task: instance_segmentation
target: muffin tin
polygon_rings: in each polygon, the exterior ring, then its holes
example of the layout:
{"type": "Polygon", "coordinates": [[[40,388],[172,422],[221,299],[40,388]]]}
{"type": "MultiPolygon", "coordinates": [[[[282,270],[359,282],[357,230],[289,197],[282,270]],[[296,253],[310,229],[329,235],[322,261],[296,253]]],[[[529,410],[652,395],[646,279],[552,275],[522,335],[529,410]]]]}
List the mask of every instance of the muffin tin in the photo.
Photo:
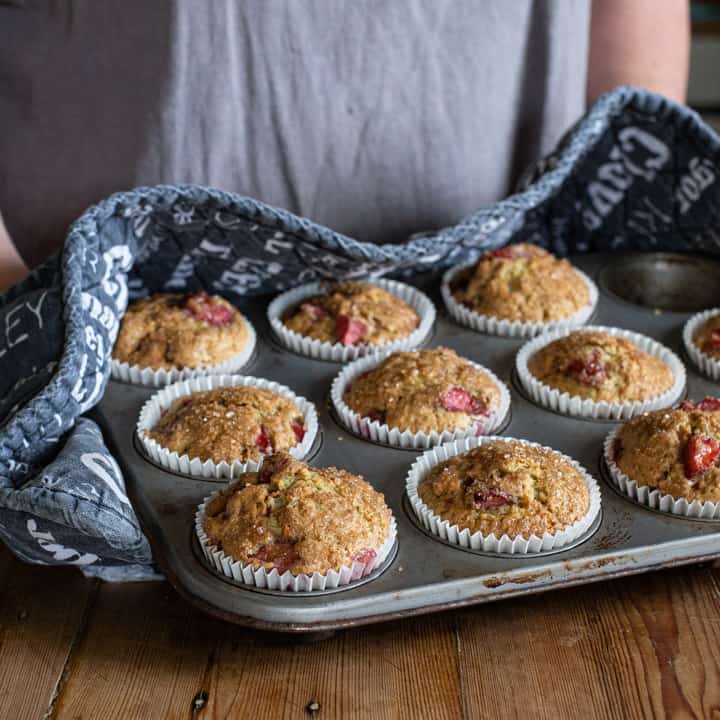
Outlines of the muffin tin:
{"type": "MultiPolygon", "coordinates": [[[[123,468],[130,496],[162,570],[181,595],[206,612],[240,624],[287,632],[315,632],[420,614],[720,557],[720,521],[688,520],[647,509],[620,495],[605,477],[601,459],[603,440],[617,422],[570,418],[539,407],[526,398],[513,377],[514,356],[524,340],[483,335],[455,324],[444,310],[439,290],[440,278],[436,275],[417,278],[412,282],[429,295],[438,308],[438,319],[426,346],[445,345],[494,371],[512,390],[512,414],[501,434],[545,444],[574,458],[600,481],[603,512],[593,526],[571,546],[531,555],[494,555],[448,545],[421,528],[404,494],[406,476],[419,451],[381,446],[352,435],[333,418],[328,401],[330,386],[342,365],[294,355],[274,341],[265,316],[270,298],[250,299],[239,307],[254,324],[258,335],[256,353],[242,373],[280,382],[317,404],[321,429],[307,461],[320,466],[335,465],[365,476],[386,498],[398,522],[398,543],[385,564],[366,579],[336,590],[307,593],[289,593],[242,587],[209,568],[194,537],[194,515],[199,502],[219,486],[218,481],[191,478],[167,471],[145,458],[133,437],[138,413],[153,390],[111,380],[95,415],[103,427],[108,444],[123,468]]],[[[625,256],[592,254],[574,257],[572,261],[600,284],[599,306],[590,323],[621,327],[648,335],[682,356],[687,368],[688,395],[695,399],[720,393],[720,387],[702,375],[682,351],[682,327],[692,311],[719,305],[718,298],[705,293],[699,305],[691,306],[698,278],[719,276],[720,263],[696,257],[655,254],[625,256]],[[667,271],[673,275],[670,284],[656,278],[667,271]]]]}

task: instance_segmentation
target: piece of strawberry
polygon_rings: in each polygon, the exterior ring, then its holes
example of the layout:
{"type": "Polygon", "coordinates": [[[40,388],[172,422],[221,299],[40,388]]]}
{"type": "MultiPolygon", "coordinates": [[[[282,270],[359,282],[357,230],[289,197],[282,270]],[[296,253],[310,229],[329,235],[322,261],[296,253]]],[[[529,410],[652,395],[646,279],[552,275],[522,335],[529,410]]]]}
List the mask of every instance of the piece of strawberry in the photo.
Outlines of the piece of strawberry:
{"type": "Polygon", "coordinates": [[[568,364],[565,369],[565,374],[575,378],[578,382],[595,387],[601,386],[607,378],[605,367],[598,350],[594,350],[589,357],[575,359],[568,364]]]}
{"type": "Polygon", "coordinates": [[[446,410],[453,412],[464,412],[471,415],[488,415],[488,408],[484,403],[470,394],[467,390],[459,386],[453,386],[440,398],[439,403],[446,410]]]}
{"type": "Polygon", "coordinates": [[[270,440],[262,428],[261,428],[256,438],[255,442],[256,446],[260,453],[266,454],[270,446],[270,440]]]}
{"type": "Polygon", "coordinates": [[[196,319],[216,326],[227,325],[232,319],[232,311],[226,306],[207,294],[204,290],[188,296],[185,300],[185,309],[196,319]]]}
{"type": "Polygon", "coordinates": [[[476,508],[481,509],[490,509],[516,503],[517,499],[515,496],[500,490],[489,489],[475,492],[473,496],[473,502],[476,508]]]}
{"type": "Polygon", "coordinates": [[[680,404],[680,409],[687,411],[697,410],[702,411],[720,411],[720,399],[707,396],[704,400],[698,402],[684,401],[680,404]]]}
{"type": "Polygon", "coordinates": [[[703,343],[702,350],[708,352],[712,352],[720,349],[720,329],[716,329],[711,332],[710,338],[709,338],[703,343]]]}
{"type": "Polygon", "coordinates": [[[370,420],[382,423],[386,422],[385,421],[385,411],[375,408],[368,410],[366,415],[370,420]]]}
{"type": "Polygon", "coordinates": [[[336,335],[338,340],[345,346],[353,345],[362,339],[368,329],[366,323],[361,320],[354,319],[344,314],[340,314],[337,318],[336,325],[336,335]]]}
{"type": "Polygon", "coordinates": [[[327,313],[323,308],[317,305],[308,302],[301,304],[301,310],[311,315],[315,320],[319,320],[325,317],[327,313]]]}
{"type": "Polygon", "coordinates": [[[703,473],[713,466],[720,453],[720,442],[713,438],[706,436],[699,436],[695,435],[690,437],[684,448],[684,470],[686,478],[691,478],[703,473]]]}
{"type": "Polygon", "coordinates": [[[292,543],[287,540],[280,539],[270,544],[259,546],[254,555],[254,558],[264,563],[271,563],[278,572],[282,574],[299,558],[292,543]]]}
{"type": "Polygon", "coordinates": [[[362,564],[367,565],[373,561],[377,556],[377,552],[372,549],[364,549],[355,553],[352,557],[353,562],[364,563],[362,564]]]}
{"type": "Polygon", "coordinates": [[[280,472],[288,463],[288,457],[283,455],[275,455],[264,458],[262,467],[258,478],[260,483],[269,483],[275,473],[280,472]]]}
{"type": "Polygon", "coordinates": [[[302,442],[305,435],[305,427],[303,423],[299,421],[295,421],[291,423],[291,427],[296,437],[298,443],[302,442]]]}

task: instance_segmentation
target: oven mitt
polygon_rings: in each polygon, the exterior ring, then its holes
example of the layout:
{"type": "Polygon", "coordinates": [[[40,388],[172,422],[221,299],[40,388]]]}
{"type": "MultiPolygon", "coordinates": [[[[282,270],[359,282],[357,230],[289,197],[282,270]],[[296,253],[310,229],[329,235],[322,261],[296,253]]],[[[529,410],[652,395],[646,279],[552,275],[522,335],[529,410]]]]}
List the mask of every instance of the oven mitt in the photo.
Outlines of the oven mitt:
{"type": "Polygon", "coordinates": [[[97,425],[84,414],[100,401],[109,373],[109,357],[128,299],[156,291],[206,290],[232,298],[280,291],[310,280],[360,278],[436,270],[477,256],[483,250],[521,239],[538,243],[561,255],[573,252],[616,249],[720,251],[720,139],[690,110],[638,89],[619,88],[603,97],[563,140],[554,154],[529,173],[522,191],[447,228],[414,236],[404,244],[381,246],[359,242],[284,211],[236,194],[194,186],[143,188],[111,196],[82,215],[70,228],[63,250],[0,299],[0,423],[0,535],[19,557],[34,563],[78,565],[85,573],[113,580],[157,577],[149,547],[128,500],[119,466],[107,449],[97,425]]]}

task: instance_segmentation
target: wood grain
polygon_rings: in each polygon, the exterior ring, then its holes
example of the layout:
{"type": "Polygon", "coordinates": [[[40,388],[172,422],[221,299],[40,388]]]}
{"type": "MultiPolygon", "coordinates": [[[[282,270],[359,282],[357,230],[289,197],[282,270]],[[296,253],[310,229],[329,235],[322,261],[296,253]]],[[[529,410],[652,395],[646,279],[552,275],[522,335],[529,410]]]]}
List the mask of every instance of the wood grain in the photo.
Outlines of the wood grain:
{"type": "Polygon", "coordinates": [[[454,629],[451,614],[341,633],[328,640],[314,643],[253,632],[204,617],[188,607],[167,585],[102,586],[85,632],[70,663],[68,677],[55,709],[56,718],[185,718],[191,716],[193,699],[203,692],[208,700],[197,717],[308,718],[307,706],[314,701],[320,705],[319,717],[375,718],[432,717],[441,720],[461,717],[461,701],[454,629]]]}
{"type": "Polygon", "coordinates": [[[534,718],[594,717],[601,718],[720,718],[720,587],[717,570],[700,568],[676,570],[520,600],[457,614],[465,717],[527,717],[529,707],[534,718]]]}
{"type": "Polygon", "coordinates": [[[652,718],[720,718],[720,570],[708,566],[675,570],[340,633],[316,643],[250,631],[205,617],[184,603],[166,583],[107,585],[86,581],[75,570],[21,565],[4,549],[0,551],[0,709],[1,718],[153,718],[387,718],[652,718]]]}
{"type": "Polygon", "coordinates": [[[0,655],[0,718],[38,718],[43,716],[50,704],[74,639],[80,627],[92,585],[75,568],[51,568],[25,564],[15,559],[4,546],[0,544],[0,655]]]}

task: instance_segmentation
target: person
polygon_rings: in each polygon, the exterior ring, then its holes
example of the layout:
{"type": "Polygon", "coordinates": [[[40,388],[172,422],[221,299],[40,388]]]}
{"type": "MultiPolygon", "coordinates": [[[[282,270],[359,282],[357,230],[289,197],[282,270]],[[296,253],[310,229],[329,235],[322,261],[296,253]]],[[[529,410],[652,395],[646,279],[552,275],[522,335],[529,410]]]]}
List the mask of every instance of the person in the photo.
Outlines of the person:
{"type": "Polygon", "coordinates": [[[191,182],[235,191],[288,209],[364,241],[397,242],[412,233],[452,224],[467,214],[506,196],[525,167],[547,152],[595,99],[618,84],[633,84],[684,102],[688,72],[689,28],[688,0],[491,0],[377,0],[291,1],[231,0],[198,3],[193,0],[75,0],[0,0],[0,288],[8,288],[62,244],[68,226],[86,207],[113,192],[139,185],[191,182]]]}

